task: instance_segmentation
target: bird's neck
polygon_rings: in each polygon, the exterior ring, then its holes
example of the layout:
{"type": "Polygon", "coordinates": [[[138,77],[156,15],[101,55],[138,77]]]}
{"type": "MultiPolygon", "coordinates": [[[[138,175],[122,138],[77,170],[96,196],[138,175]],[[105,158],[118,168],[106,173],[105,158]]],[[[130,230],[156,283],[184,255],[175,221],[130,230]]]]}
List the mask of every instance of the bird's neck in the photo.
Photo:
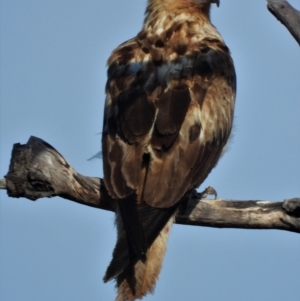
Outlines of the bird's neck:
{"type": "Polygon", "coordinates": [[[210,4],[201,4],[195,0],[148,0],[148,5],[146,10],[143,28],[140,33],[140,36],[146,37],[150,40],[160,39],[165,42],[169,39],[168,35],[174,39],[179,43],[178,39],[189,39],[189,43],[196,43],[204,37],[214,38],[223,40],[213,25],[211,24],[209,14],[210,4]]]}
{"type": "Polygon", "coordinates": [[[199,3],[195,0],[148,0],[147,10],[146,8],[144,23],[144,27],[149,27],[153,24],[164,21],[168,22],[171,18],[173,22],[191,21],[206,22],[210,22],[210,4],[203,4],[199,3]]]}

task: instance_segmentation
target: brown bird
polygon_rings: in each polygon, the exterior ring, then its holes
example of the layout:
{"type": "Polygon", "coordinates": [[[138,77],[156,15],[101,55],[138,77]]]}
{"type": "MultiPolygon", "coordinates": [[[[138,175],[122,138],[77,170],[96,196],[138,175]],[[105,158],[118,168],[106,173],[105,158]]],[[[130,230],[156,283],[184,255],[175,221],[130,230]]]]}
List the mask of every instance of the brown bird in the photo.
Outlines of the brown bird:
{"type": "Polygon", "coordinates": [[[184,195],[201,184],[216,164],[230,135],[233,120],[236,88],[236,76],[230,53],[221,36],[210,21],[210,6],[219,0],[148,0],[143,27],[136,37],[125,42],[115,49],[108,60],[108,74],[102,144],[105,185],[111,197],[117,200],[116,220],[118,236],[112,259],[104,277],[104,282],[114,279],[118,290],[116,301],[130,301],[141,298],[153,290],[160,271],[168,237],[175,213],[184,195]]]}

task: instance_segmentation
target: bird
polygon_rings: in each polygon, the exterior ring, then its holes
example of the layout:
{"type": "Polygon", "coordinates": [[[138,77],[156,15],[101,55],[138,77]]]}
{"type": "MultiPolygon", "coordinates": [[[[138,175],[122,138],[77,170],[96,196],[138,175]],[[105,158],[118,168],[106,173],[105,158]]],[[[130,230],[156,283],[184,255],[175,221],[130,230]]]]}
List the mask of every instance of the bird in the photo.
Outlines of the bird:
{"type": "Polygon", "coordinates": [[[236,75],[233,60],[229,50],[220,34],[210,21],[210,11],[212,3],[219,5],[219,0],[148,0],[142,28],[135,37],[124,42],[112,52],[107,62],[107,80],[105,88],[106,96],[104,110],[102,141],[103,170],[105,187],[109,195],[116,203],[116,218],[117,240],[110,263],[103,278],[104,282],[114,280],[117,288],[116,301],[131,301],[142,298],[149,293],[153,293],[161,268],[171,227],[174,222],[176,211],[188,193],[199,187],[217,163],[229,139],[233,123],[236,92],[236,75]]]}

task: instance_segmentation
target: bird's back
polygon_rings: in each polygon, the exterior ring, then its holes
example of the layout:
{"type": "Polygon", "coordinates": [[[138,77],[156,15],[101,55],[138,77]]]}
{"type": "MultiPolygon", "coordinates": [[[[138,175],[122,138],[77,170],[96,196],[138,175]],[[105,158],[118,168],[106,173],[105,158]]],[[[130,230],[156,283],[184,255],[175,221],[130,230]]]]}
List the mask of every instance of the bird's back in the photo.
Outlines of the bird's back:
{"type": "Polygon", "coordinates": [[[104,180],[109,193],[114,198],[119,199],[119,210],[117,214],[118,240],[105,280],[116,278],[120,296],[126,300],[133,300],[144,295],[153,288],[160,269],[172,217],[182,197],[189,191],[199,186],[216,164],[230,135],[233,119],[235,96],[235,71],[229,51],[218,32],[211,24],[207,15],[186,9],[177,14],[170,14],[163,11],[160,16],[156,10],[152,18],[146,17],[143,29],[136,37],[120,45],[112,54],[108,62],[108,75],[103,136],[104,180]]]}

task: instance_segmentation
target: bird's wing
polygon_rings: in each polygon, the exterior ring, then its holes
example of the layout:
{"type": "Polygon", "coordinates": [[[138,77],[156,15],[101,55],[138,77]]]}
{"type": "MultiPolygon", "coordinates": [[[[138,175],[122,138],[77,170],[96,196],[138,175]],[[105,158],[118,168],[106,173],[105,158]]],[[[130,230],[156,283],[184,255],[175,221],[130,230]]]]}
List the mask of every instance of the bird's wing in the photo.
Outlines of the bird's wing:
{"type": "Polygon", "coordinates": [[[114,198],[119,199],[119,211],[122,217],[123,230],[119,232],[118,241],[113,256],[113,260],[106,273],[106,281],[120,274],[128,266],[129,262],[134,263],[139,259],[144,260],[145,252],[173,214],[177,204],[187,192],[202,183],[217,162],[230,134],[232,122],[235,96],[235,72],[227,47],[217,41],[204,41],[199,45],[191,49],[165,49],[161,51],[150,47],[136,38],[125,43],[115,50],[109,60],[108,79],[106,87],[106,98],[102,145],[104,164],[104,181],[109,194],[114,198]],[[127,252],[125,245],[129,246],[127,252]]]}
{"type": "Polygon", "coordinates": [[[186,49],[186,53],[167,50],[156,53],[148,49],[135,38],[121,45],[112,55],[109,61],[108,79],[106,89],[106,98],[103,140],[104,174],[105,184],[112,197],[121,199],[135,193],[137,197],[137,202],[145,201],[148,205],[161,208],[170,207],[180,200],[187,191],[196,187],[204,180],[216,163],[231,131],[235,93],[235,76],[233,64],[226,46],[218,46],[216,41],[204,41],[195,49],[186,49]]]}

